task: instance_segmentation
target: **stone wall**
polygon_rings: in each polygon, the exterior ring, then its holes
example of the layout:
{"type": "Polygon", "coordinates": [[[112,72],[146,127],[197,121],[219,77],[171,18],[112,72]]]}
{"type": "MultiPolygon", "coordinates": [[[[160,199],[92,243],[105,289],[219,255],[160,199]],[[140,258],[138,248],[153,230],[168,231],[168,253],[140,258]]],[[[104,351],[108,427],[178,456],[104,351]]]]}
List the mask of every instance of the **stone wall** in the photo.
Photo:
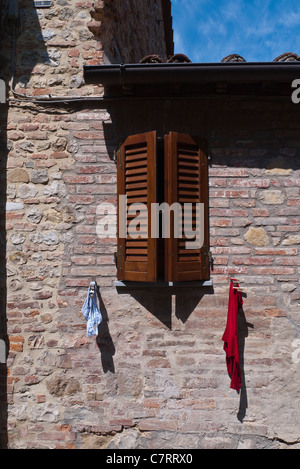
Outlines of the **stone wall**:
{"type": "MultiPolygon", "coordinates": [[[[199,99],[194,101],[193,119],[186,119],[189,109],[186,102],[166,100],[158,106],[147,100],[138,112],[109,108],[99,102],[42,103],[10,101],[7,122],[7,208],[6,219],[7,333],[9,340],[9,355],[7,361],[7,405],[2,407],[2,431],[8,448],[274,448],[299,447],[299,367],[297,338],[299,333],[299,114],[298,107],[287,98],[232,100],[225,98],[217,100],[199,99]],[[209,172],[211,249],[214,257],[213,288],[194,290],[180,288],[125,291],[115,289],[116,271],[113,258],[116,247],[116,239],[101,240],[97,237],[98,205],[105,201],[116,203],[116,168],[113,157],[120,134],[154,129],[188,132],[206,137],[212,158],[209,172]],[[231,275],[238,276],[245,291],[243,310],[239,323],[243,381],[240,395],[230,389],[221,338],[226,324],[229,281],[231,275]],[[86,338],[86,323],[80,311],[92,277],[98,280],[103,321],[95,338],[86,338]]],[[[101,88],[82,84],[82,65],[102,58],[102,47],[88,23],[102,19],[100,4],[94,10],[100,14],[90,17],[91,4],[58,0],[51,11],[31,12],[29,4],[23,3],[27,21],[34,21],[36,31],[44,37],[39,54],[29,64],[21,65],[26,40],[36,41],[36,36],[26,28],[17,41],[18,64],[16,76],[17,91],[31,96],[60,95],[101,95],[101,88]],[[49,63],[39,59],[48,53],[49,63]]],[[[112,23],[107,21],[107,31],[113,31],[112,23]]],[[[137,60],[129,49],[128,59],[137,60]]],[[[137,54],[147,55],[146,47],[137,54]]],[[[154,50],[162,56],[165,50],[154,50]]]]}
{"type": "MultiPolygon", "coordinates": [[[[53,0],[50,8],[35,8],[30,0],[21,0],[19,4],[20,20],[15,24],[16,32],[15,82],[15,92],[37,97],[50,96],[63,96],[101,94],[101,88],[84,86],[83,73],[83,65],[92,65],[102,63],[118,63],[122,60],[127,63],[137,63],[148,54],[155,53],[165,59],[173,52],[166,45],[165,37],[167,26],[164,17],[161,0],[154,0],[150,2],[139,2],[135,0],[120,1],[100,0],[95,2],[68,0],[53,0]]],[[[4,43],[2,62],[10,65],[13,45],[8,41],[4,43]]],[[[11,31],[14,24],[10,24],[11,31]]]]}

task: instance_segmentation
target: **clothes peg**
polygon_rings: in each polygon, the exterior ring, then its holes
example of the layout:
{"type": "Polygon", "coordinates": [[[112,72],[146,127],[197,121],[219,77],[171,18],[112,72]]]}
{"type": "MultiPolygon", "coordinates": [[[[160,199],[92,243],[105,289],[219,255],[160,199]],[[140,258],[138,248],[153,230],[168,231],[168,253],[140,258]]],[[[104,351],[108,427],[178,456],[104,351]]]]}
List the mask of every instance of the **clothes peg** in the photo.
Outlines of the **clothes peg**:
{"type": "Polygon", "coordinates": [[[238,282],[233,281],[232,284],[233,282],[233,288],[239,288],[240,286],[238,282]]]}
{"type": "Polygon", "coordinates": [[[96,280],[93,280],[90,284],[87,296],[85,300],[83,305],[82,310],[83,315],[87,322],[87,337],[97,335],[97,326],[102,322],[102,317],[100,309],[97,303],[97,295],[95,295],[96,290],[97,286],[96,280]]]}
{"type": "Polygon", "coordinates": [[[93,281],[90,283],[90,287],[89,296],[92,298],[93,297],[96,290],[97,285],[96,282],[97,281],[93,281]]]}
{"type": "Polygon", "coordinates": [[[230,278],[230,280],[234,283],[239,283],[240,281],[238,279],[234,278],[230,278]]]}
{"type": "Polygon", "coordinates": [[[240,287],[239,282],[240,284],[240,281],[234,278],[232,278],[230,279],[233,285],[234,290],[235,289],[239,289],[240,287]]]}

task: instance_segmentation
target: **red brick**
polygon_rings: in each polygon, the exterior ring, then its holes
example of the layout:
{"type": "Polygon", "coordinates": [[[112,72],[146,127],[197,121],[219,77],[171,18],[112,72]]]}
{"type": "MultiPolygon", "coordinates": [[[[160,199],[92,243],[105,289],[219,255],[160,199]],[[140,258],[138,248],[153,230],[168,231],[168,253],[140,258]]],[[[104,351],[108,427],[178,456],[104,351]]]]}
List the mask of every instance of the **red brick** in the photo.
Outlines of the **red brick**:
{"type": "Polygon", "coordinates": [[[103,171],[103,168],[99,165],[86,165],[82,166],[78,166],[75,170],[79,173],[89,174],[105,172],[111,172],[109,171],[103,171]]]}
{"type": "Polygon", "coordinates": [[[83,154],[76,154],[75,159],[75,160],[82,163],[94,163],[98,162],[98,160],[97,155],[83,154]]]}
{"type": "Polygon", "coordinates": [[[248,210],[236,209],[219,209],[215,208],[210,210],[210,214],[211,216],[228,217],[248,217],[248,210]]]}
{"type": "Polygon", "coordinates": [[[283,275],[283,274],[287,275],[291,275],[295,273],[295,269],[294,268],[284,267],[252,267],[252,271],[251,269],[252,274],[259,275],[283,275]]]}
{"type": "Polygon", "coordinates": [[[79,57],[80,53],[81,52],[77,49],[72,49],[68,52],[68,56],[71,57],[79,57]]]}
{"type": "Polygon", "coordinates": [[[27,131],[26,136],[27,140],[47,140],[48,138],[48,134],[46,131],[42,131],[36,130],[38,131],[28,132],[27,131]]]}
{"type": "Polygon", "coordinates": [[[30,156],[31,159],[39,159],[46,160],[48,157],[49,156],[45,153],[32,153],[30,156]]]}
{"type": "Polygon", "coordinates": [[[15,141],[19,140],[24,139],[24,133],[19,131],[14,131],[16,132],[9,132],[9,139],[15,141]]]}
{"type": "Polygon", "coordinates": [[[268,217],[269,215],[269,213],[267,209],[265,209],[253,208],[252,211],[252,215],[255,217],[268,217]]]}
{"type": "Polygon", "coordinates": [[[18,343],[10,343],[9,349],[12,351],[22,352],[23,350],[23,345],[18,343]]]}
{"type": "Polygon", "coordinates": [[[274,258],[272,257],[233,257],[232,262],[233,264],[238,265],[270,265],[274,262],[274,258]]]}
{"type": "Polygon", "coordinates": [[[97,264],[102,265],[100,266],[106,265],[110,265],[114,264],[114,259],[112,255],[110,256],[102,255],[104,256],[101,256],[97,257],[97,264]]]}
{"type": "Polygon", "coordinates": [[[33,375],[28,375],[30,376],[26,376],[24,381],[25,381],[26,384],[31,385],[37,384],[39,383],[41,379],[37,376],[33,375]]]}
{"type": "Polygon", "coordinates": [[[290,199],[287,201],[287,205],[290,206],[299,206],[300,204],[300,199],[298,198],[296,199],[290,199]]]}
{"type": "Polygon", "coordinates": [[[248,274],[248,268],[246,267],[223,266],[225,267],[217,266],[215,266],[214,269],[214,274],[221,274],[236,275],[241,274],[245,275],[248,274]]]}
{"type": "Polygon", "coordinates": [[[247,187],[268,188],[270,185],[270,180],[268,179],[261,179],[250,178],[246,179],[232,179],[228,181],[228,187],[247,187]]]}
{"type": "Polygon", "coordinates": [[[239,168],[231,167],[233,168],[228,167],[220,168],[214,168],[214,167],[209,169],[209,175],[213,177],[227,177],[225,178],[234,177],[248,177],[248,169],[246,168],[239,168]]]}
{"type": "Polygon", "coordinates": [[[81,175],[65,174],[64,177],[64,181],[69,184],[92,184],[94,181],[94,176],[92,175],[81,175]]]}
{"type": "Polygon", "coordinates": [[[251,248],[244,246],[227,246],[229,247],[223,246],[216,246],[218,247],[214,247],[213,251],[215,255],[220,254],[250,254],[251,252],[251,248]]]}
{"type": "Polygon", "coordinates": [[[123,427],[129,427],[133,426],[133,421],[131,419],[127,419],[123,418],[121,419],[117,419],[111,420],[109,421],[109,425],[112,427],[117,426],[122,428],[123,427]]]}
{"type": "Polygon", "coordinates": [[[73,195],[69,197],[69,203],[77,204],[81,204],[85,205],[90,204],[96,199],[92,196],[82,195],[73,195]]]}
{"type": "Polygon", "coordinates": [[[67,287],[88,287],[90,284],[90,279],[88,278],[66,278],[65,281],[67,287]]]}
{"type": "Polygon", "coordinates": [[[24,337],[22,336],[11,336],[10,335],[9,340],[10,343],[15,342],[24,343],[24,337]]]}
{"type": "Polygon", "coordinates": [[[275,255],[291,256],[295,256],[299,253],[297,248],[282,248],[278,247],[270,248],[265,247],[267,248],[256,248],[254,249],[254,253],[258,255],[272,255],[277,256],[275,255]]]}
{"type": "Polygon", "coordinates": [[[229,190],[217,190],[211,189],[209,193],[210,197],[214,197],[227,198],[231,199],[232,198],[249,198],[249,191],[239,190],[233,190],[235,189],[229,190]]]}
{"type": "Polygon", "coordinates": [[[227,227],[232,226],[232,219],[220,218],[210,218],[210,226],[227,227]]]}
{"type": "Polygon", "coordinates": [[[37,395],[36,399],[37,401],[37,403],[42,403],[46,402],[46,398],[45,395],[37,395]]]}
{"type": "Polygon", "coordinates": [[[75,131],[73,134],[75,138],[86,140],[86,139],[91,140],[98,140],[103,138],[103,131],[75,131]]]}
{"type": "Polygon", "coordinates": [[[72,262],[76,265],[94,265],[96,264],[96,260],[94,257],[90,256],[75,256],[71,257],[71,262],[72,262]]]}
{"type": "Polygon", "coordinates": [[[285,265],[300,265],[300,256],[294,257],[287,256],[287,257],[276,258],[275,260],[276,264],[285,265]]]}
{"type": "Polygon", "coordinates": [[[291,178],[287,179],[284,179],[283,183],[285,187],[286,186],[300,186],[300,182],[299,178],[291,178]]]}
{"type": "Polygon", "coordinates": [[[86,244],[88,245],[93,244],[97,244],[98,240],[97,236],[95,234],[94,236],[90,235],[82,235],[77,237],[79,238],[77,239],[79,244],[86,244]]]}
{"type": "Polygon", "coordinates": [[[56,151],[58,152],[53,152],[50,157],[54,159],[59,159],[68,158],[70,155],[66,152],[60,151],[56,151]]]}
{"type": "Polygon", "coordinates": [[[39,126],[36,124],[21,124],[23,125],[19,126],[19,129],[26,132],[29,131],[34,131],[39,129],[39,126]]]}

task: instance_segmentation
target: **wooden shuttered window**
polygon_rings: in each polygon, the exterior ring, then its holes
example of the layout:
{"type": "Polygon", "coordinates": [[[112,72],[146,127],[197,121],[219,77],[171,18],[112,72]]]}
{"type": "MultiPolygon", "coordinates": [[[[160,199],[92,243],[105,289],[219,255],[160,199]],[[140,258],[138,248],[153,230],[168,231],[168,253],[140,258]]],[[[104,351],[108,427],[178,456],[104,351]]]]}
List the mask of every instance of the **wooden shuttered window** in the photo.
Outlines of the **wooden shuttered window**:
{"type": "MultiPolygon", "coordinates": [[[[117,263],[119,280],[155,282],[159,280],[170,282],[209,280],[208,237],[208,171],[204,140],[175,132],[171,132],[165,136],[162,148],[159,149],[156,131],[128,137],[118,152],[117,165],[118,189],[118,242],[117,263]],[[151,216],[151,203],[161,204],[166,203],[170,207],[169,216],[160,218],[160,222],[170,223],[168,229],[170,236],[160,239],[151,236],[152,223],[151,216]],[[125,223],[120,223],[120,210],[124,209],[120,200],[120,195],[126,196],[127,208],[132,204],[140,203],[147,207],[147,213],[137,212],[141,236],[132,238],[129,232],[132,223],[135,228],[137,221],[135,209],[130,213],[126,210],[125,223]],[[191,243],[197,220],[196,204],[202,204],[201,218],[202,230],[198,246],[191,243]],[[177,234],[174,224],[174,213],[171,206],[175,203],[182,208],[178,221],[181,234],[177,234]],[[187,226],[192,232],[187,232],[187,226]]],[[[164,229],[160,229],[161,236],[164,229]]]]}
{"type": "Polygon", "coordinates": [[[208,246],[209,241],[208,198],[208,173],[207,156],[205,150],[205,140],[174,132],[170,132],[165,138],[165,198],[170,207],[175,202],[179,203],[181,207],[180,237],[176,237],[174,224],[172,219],[170,240],[166,240],[165,272],[167,281],[175,282],[197,280],[208,280],[210,275],[209,269],[208,246]]]}
{"type": "Polygon", "coordinates": [[[117,257],[118,279],[122,280],[155,282],[157,279],[157,272],[156,249],[157,239],[150,236],[151,230],[151,222],[150,218],[144,210],[128,213],[128,207],[133,204],[143,204],[146,208],[149,215],[151,212],[151,203],[156,203],[157,186],[156,163],[157,152],[156,147],[156,132],[148,132],[148,133],[136,135],[128,137],[119,150],[117,159],[118,209],[118,248],[117,257]],[[130,233],[130,226],[134,225],[134,220],[137,214],[139,219],[140,236],[134,238],[130,233]],[[126,207],[122,205],[122,198],[119,196],[126,196],[126,207]]]}

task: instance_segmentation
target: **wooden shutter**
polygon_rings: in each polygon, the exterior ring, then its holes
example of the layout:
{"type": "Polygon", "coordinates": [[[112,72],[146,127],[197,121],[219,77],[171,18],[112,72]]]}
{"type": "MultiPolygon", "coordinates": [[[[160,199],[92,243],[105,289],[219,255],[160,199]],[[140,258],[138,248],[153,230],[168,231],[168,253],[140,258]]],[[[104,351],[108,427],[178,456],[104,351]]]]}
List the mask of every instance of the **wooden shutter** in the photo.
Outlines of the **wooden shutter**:
{"type": "Polygon", "coordinates": [[[170,205],[175,202],[179,202],[182,208],[182,220],[183,214],[184,203],[190,203],[194,204],[192,213],[193,219],[193,230],[195,227],[195,203],[200,203],[204,204],[204,242],[202,248],[192,249],[187,249],[186,244],[188,240],[184,235],[184,228],[182,224],[182,238],[174,238],[174,230],[173,219],[171,219],[171,235],[170,239],[165,239],[165,266],[166,280],[175,282],[180,281],[205,280],[209,279],[209,269],[208,246],[209,241],[208,212],[208,173],[207,156],[205,153],[205,141],[199,138],[174,132],[170,132],[165,138],[165,196],[166,202],[170,205]]]}
{"type": "Polygon", "coordinates": [[[156,143],[156,132],[149,132],[128,137],[118,152],[117,166],[118,194],[118,249],[117,256],[118,280],[141,281],[155,282],[157,278],[157,263],[156,254],[157,239],[150,236],[151,232],[151,203],[157,202],[157,186],[156,163],[157,154],[156,143]],[[147,205],[147,212],[137,212],[138,218],[144,222],[140,224],[140,236],[136,239],[129,235],[127,230],[131,222],[137,219],[136,216],[128,214],[128,209],[126,212],[126,229],[127,233],[126,237],[121,237],[120,211],[122,208],[120,204],[120,196],[125,194],[127,198],[127,210],[133,202],[147,205]]]}

